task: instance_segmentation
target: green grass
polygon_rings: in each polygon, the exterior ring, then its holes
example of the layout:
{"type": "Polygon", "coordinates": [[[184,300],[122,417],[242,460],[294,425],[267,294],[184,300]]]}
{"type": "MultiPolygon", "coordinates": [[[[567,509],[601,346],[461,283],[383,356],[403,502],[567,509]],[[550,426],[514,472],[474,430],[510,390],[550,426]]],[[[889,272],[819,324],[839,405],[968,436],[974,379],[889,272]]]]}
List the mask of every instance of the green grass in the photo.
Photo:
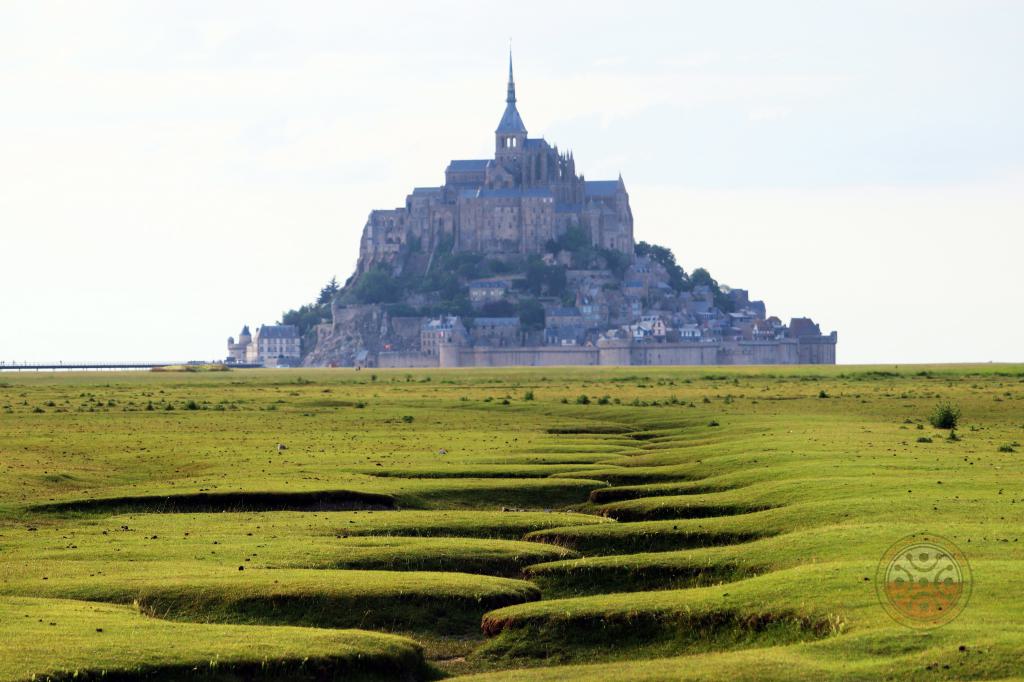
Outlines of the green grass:
{"type": "Polygon", "coordinates": [[[0,680],[137,679],[223,679],[368,680],[415,679],[426,675],[421,647],[408,638],[356,630],[176,623],[149,617],[132,608],[92,602],[3,596],[0,600],[0,680]]]}
{"type": "Polygon", "coordinates": [[[424,678],[479,673],[486,679],[997,679],[1021,676],[1024,640],[1015,597],[1021,572],[1024,482],[1024,366],[697,368],[545,368],[412,371],[311,370],[3,375],[0,394],[0,680],[30,679],[32,675],[114,672],[123,679],[237,679],[424,678]],[[873,580],[880,556],[906,534],[942,534],[963,549],[977,578],[968,608],[952,623],[926,633],[896,625],[878,603],[873,580]],[[959,408],[958,441],[928,422],[937,404],[959,408]]]}
{"type": "Polygon", "coordinates": [[[5,562],[0,568],[0,581],[16,573],[10,567],[35,565],[39,561],[60,562],[70,567],[76,562],[101,562],[115,555],[119,562],[149,562],[164,561],[251,568],[307,568],[449,571],[515,576],[527,565],[577,556],[573,551],[554,546],[489,537],[503,535],[517,537],[536,526],[594,519],[583,514],[492,513],[491,523],[459,512],[452,520],[439,513],[428,516],[431,527],[421,523],[427,515],[421,512],[273,513],[161,514],[124,515],[101,518],[41,519],[31,526],[9,526],[0,540],[5,562]],[[374,535],[384,529],[389,535],[374,535]]]}
{"type": "Polygon", "coordinates": [[[444,633],[474,632],[484,611],[540,597],[539,590],[527,581],[451,572],[285,569],[264,569],[222,565],[176,564],[166,561],[127,561],[112,567],[102,561],[41,561],[23,563],[6,563],[0,594],[49,597],[137,605],[142,611],[161,618],[202,622],[280,624],[342,628],[381,628],[404,631],[417,630],[444,633]]]}

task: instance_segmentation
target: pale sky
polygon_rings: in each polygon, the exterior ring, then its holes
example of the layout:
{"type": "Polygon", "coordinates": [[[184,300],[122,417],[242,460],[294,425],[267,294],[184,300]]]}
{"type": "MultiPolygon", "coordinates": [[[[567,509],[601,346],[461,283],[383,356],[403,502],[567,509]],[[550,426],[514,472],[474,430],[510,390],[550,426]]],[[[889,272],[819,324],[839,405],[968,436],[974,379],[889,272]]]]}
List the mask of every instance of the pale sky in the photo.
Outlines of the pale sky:
{"type": "Polygon", "coordinates": [[[504,104],[508,39],[513,39],[519,109],[531,134],[570,149],[587,179],[625,177],[638,239],[670,246],[686,270],[706,266],[721,283],[748,289],[778,317],[809,316],[839,335],[839,362],[1024,361],[1024,270],[1024,2],[986,0],[746,2],[251,2],[0,2],[0,360],[176,360],[221,358],[243,324],[275,323],[283,311],[310,301],[333,275],[343,282],[354,268],[361,231],[370,209],[401,206],[412,187],[441,184],[448,159],[489,157],[504,104]]]}

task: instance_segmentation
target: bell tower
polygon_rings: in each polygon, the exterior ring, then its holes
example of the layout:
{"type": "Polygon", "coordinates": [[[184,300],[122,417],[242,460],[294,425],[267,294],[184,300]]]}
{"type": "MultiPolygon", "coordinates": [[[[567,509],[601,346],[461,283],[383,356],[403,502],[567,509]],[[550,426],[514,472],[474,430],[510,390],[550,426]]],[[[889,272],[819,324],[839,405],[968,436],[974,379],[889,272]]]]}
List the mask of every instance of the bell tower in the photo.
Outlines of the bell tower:
{"type": "Polygon", "coordinates": [[[509,69],[507,90],[506,107],[503,115],[495,132],[496,139],[495,158],[512,160],[521,158],[527,135],[527,131],[516,107],[516,99],[511,50],[509,56],[509,69]]]}

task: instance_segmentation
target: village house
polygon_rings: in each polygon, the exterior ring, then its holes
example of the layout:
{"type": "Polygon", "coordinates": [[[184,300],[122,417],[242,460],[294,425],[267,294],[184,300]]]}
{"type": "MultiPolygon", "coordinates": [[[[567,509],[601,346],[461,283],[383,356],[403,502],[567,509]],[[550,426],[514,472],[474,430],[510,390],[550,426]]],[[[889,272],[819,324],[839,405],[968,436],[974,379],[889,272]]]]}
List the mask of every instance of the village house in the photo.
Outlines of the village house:
{"type": "Polygon", "coordinates": [[[478,317],[473,319],[469,332],[471,338],[475,345],[498,347],[507,347],[520,345],[520,321],[518,317],[478,317]]]}
{"type": "Polygon", "coordinates": [[[293,325],[264,325],[257,328],[254,334],[250,333],[248,325],[244,326],[237,342],[232,337],[228,337],[228,355],[227,359],[228,363],[250,364],[268,367],[286,367],[295,366],[301,363],[301,341],[297,327],[293,325]]]}
{"type": "Polygon", "coordinates": [[[467,335],[465,328],[460,318],[456,316],[445,316],[430,320],[424,323],[421,328],[421,352],[427,355],[434,356],[438,355],[440,345],[446,343],[453,343],[464,342],[467,335]]]}
{"type": "Polygon", "coordinates": [[[487,303],[499,301],[503,300],[511,287],[511,282],[503,280],[477,280],[469,284],[469,297],[471,304],[475,307],[480,307],[487,303]]]}

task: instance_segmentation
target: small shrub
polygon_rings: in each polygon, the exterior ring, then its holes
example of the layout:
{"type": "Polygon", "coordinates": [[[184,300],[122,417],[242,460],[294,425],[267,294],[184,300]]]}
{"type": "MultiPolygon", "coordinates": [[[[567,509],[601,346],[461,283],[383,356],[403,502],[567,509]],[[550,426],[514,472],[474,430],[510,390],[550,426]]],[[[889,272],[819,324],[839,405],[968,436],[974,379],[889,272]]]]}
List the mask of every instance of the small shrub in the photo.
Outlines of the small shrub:
{"type": "Polygon", "coordinates": [[[410,415],[404,415],[401,420],[405,423],[412,423],[414,420],[414,416],[410,415]]]}
{"type": "Polygon", "coordinates": [[[717,427],[721,424],[716,420],[711,420],[708,424],[709,427],[717,427]]]}
{"type": "Polygon", "coordinates": [[[1003,453],[1012,453],[1017,452],[1012,444],[1003,444],[998,447],[998,452],[1003,453]]]}
{"type": "Polygon", "coordinates": [[[354,407],[358,409],[362,409],[366,407],[366,402],[363,401],[359,401],[355,403],[354,407]]]}
{"type": "Polygon", "coordinates": [[[941,403],[934,408],[929,418],[929,422],[936,428],[943,429],[955,430],[959,422],[961,415],[960,408],[950,403],[941,403]]]}
{"type": "Polygon", "coordinates": [[[931,437],[923,436],[918,438],[917,437],[917,442],[920,443],[932,443],[933,441],[931,437]]]}
{"type": "Polygon", "coordinates": [[[42,407],[37,406],[32,409],[33,414],[34,413],[42,413],[46,411],[41,408],[42,407]]]}
{"type": "Polygon", "coordinates": [[[819,392],[818,397],[820,399],[826,399],[830,397],[827,392],[823,389],[822,388],[819,392]]]}
{"type": "Polygon", "coordinates": [[[568,404],[568,399],[563,397],[560,401],[563,404],[568,404]]]}
{"type": "Polygon", "coordinates": [[[501,404],[504,405],[510,405],[510,401],[506,398],[504,399],[502,399],[501,404]]]}
{"type": "Polygon", "coordinates": [[[531,390],[529,390],[524,393],[523,400],[526,401],[533,401],[534,399],[534,392],[531,390]]]}
{"type": "Polygon", "coordinates": [[[597,401],[599,405],[607,405],[611,403],[611,399],[609,395],[605,395],[601,397],[597,401]]]}
{"type": "Polygon", "coordinates": [[[186,410],[200,410],[198,403],[194,400],[190,400],[186,402],[185,407],[186,410]]]}
{"type": "Polygon", "coordinates": [[[948,441],[954,442],[959,441],[961,440],[956,431],[951,429],[949,434],[947,438],[948,441]]]}
{"type": "Polygon", "coordinates": [[[164,408],[165,411],[172,411],[175,409],[172,403],[167,403],[164,408]]]}
{"type": "Polygon", "coordinates": [[[587,405],[591,402],[589,397],[584,394],[582,394],[576,397],[576,404],[587,405]]]}

